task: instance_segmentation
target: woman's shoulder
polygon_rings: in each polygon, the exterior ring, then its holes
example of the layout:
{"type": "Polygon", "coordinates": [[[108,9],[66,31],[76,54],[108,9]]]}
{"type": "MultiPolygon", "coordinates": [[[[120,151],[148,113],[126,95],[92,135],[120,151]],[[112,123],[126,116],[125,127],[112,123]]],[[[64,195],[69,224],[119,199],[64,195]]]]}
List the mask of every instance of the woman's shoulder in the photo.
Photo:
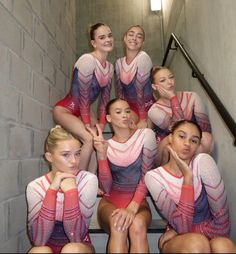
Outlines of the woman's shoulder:
{"type": "Polygon", "coordinates": [[[137,136],[140,136],[140,138],[143,134],[143,142],[145,146],[150,146],[150,148],[152,147],[153,149],[156,148],[156,139],[155,132],[150,128],[146,128],[142,129],[137,129],[137,136]]]}
{"type": "Polygon", "coordinates": [[[134,60],[135,61],[138,68],[138,71],[142,73],[150,72],[153,66],[152,61],[148,54],[146,52],[142,51],[140,51],[134,60]]]}
{"type": "Polygon", "coordinates": [[[86,54],[81,55],[76,62],[74,66],[75,67],[77,67],[79,69],[83,68],[85,69],[90,67],[94,68],[95,66],[95,58],[91,55],[93,54],[88,53],[84,53],[86,54]]]}
{"type": "Polygon", "coordinates": [[[121,57],[120,57],[116,59],[115,64],[116,69],[117,68],[122,65],[122,64],[125,60],[125,56],[121,57]]]}
{"type": "Polygon", "coordinates": [[[200,153],[196,155],[195,155],[192,160],[191,163],[191,164],[195,165],[193,164],[209,165],[209,163],[212,164],[212,163],[215,164],[216,164],[216,163],[214,159],[210,154],[204,153],[200,153]]]}
{"type": "Polygon", "coordinates": [[[148,53],[142,50],[138,53],[137,58],[141,60],[142,58],[142,60],[151,61],[151,58],[148,54],[148,53]]]}
{"type": "Polygon", "coordinates": [[[36,186],[37,188],[44,183],[48,183],[49,181],[47,177],[47,174],[40,176],[36,178],[30,182],[28,183],[27,188],[31,187],[35,187],[36,186]]]}

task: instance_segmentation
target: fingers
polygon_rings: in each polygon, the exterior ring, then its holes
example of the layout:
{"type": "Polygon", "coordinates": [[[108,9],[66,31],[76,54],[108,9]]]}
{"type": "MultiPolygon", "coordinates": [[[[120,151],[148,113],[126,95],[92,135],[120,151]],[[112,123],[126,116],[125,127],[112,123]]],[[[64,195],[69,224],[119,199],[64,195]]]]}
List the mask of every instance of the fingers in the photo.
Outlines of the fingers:
{"type": "Polygon", "coordinates": [[[58,172],[55,175],[54,180],[53,178],[50,188],[53,189],[58,190],[60,187],[61,183],[64,179],[71,178],[76,178],[76,176],[72,174],[68,173],[64,173],[58,172]]]}
{"type": "Polygon", "coordinates": [[[112,216],[112,217],[116,217],[114,219],[114,227],[119,231],[124,231],[128,229],[128,228],[131,224],[134,218],[134,214],[132,213],[131,213],[125,209],[117,209],[113,211],[112,216]]]}
{"type": "Polygon", "coordinates": [[[170,145],[167,145],[167,148],[171,154],[174,158],[175,159],[179,159],[179,158],[177,154],[172,148],[170,145]]]}
{"type": "Polygon", "coordinates": [[[102,132],[102,130],[99,124],[96,124],[96,129],[92,129],[91,127],[87,127],[85,128],[89,131],[93,138],[98,140],[102,141],[104,140],[102,132]]]}
{"type": "Polygon", "coordinates": [[[98,136],[101,137],[103,136],[101,126],[98,124],[96,124],[96,127],[98,132],[98,136]]]}
{"type": "Polygon", "coordinates": [[[95,130],[90,127],[86,126],[86,128],[92,136],[94,139],[97,135],[95,131],[95,130]]]}

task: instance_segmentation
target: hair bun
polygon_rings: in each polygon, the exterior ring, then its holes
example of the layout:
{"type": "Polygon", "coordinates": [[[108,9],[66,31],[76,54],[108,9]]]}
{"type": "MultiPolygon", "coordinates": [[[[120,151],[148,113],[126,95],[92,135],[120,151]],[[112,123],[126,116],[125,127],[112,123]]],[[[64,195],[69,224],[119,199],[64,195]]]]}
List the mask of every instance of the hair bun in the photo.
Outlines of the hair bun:
{"type": "Polygon", "coordinates": [[[50,133],[51,133],[56,129],[63,128],[59,125],[56,125],[56,126],[50,129],[50,133]]]}

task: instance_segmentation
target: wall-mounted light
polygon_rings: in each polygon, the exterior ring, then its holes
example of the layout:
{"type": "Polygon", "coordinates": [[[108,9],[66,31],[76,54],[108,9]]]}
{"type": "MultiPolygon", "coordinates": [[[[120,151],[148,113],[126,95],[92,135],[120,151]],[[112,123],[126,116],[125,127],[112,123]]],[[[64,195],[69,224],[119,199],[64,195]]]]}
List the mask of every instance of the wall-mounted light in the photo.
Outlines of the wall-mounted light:
{"type": "Polygon", "coordinates": [[[161,0],[150,0],[151,2],[151,10],[154,11],[160,11],[161,9],[161,0]]]}

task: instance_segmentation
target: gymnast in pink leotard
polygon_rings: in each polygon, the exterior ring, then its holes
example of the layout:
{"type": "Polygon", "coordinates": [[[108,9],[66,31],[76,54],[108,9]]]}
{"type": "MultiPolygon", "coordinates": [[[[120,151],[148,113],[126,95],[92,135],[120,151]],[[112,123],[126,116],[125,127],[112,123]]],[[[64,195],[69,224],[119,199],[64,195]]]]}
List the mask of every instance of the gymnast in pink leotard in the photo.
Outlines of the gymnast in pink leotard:
{"type": "Polygon", "coordinates": [[[158,99],[151,107],[148,112],[148,115],[153,124],[152,128],[153,128],[156,134],[158,149],[158,165],[162,165],[162,164],[167,162],[169,156],[166,147],[168,144],[168,138],[169,130],[171,126],[174,122],[182,119],[186,119],[196,121],[200,126],[203,132],[200,147],[199,145],[198,152],[211,153],[213,144],[213,139],[211,133],[211,127],[206,108],[204,104],[198,95],[194,92],[183,91],[175,92],[175,81],[174,76],[169,69],[165,67],[160,67],[158,66],[153,68],[152,73],[152,85],[153,89],[157,91],[159,95],[158,99]]]}
{"type": "Polygon", "coordinates": [[[229,210],[224,183],[216,164],[213,158],[208,154],[204,153],[196,154],[202,135],[201,127],[195,122],[188,120],[181,120],[174,123],[169,138],[169,142],[170,160],[164,165],[148,172],[145,176],[145,182],[159,212],[167,221],[169,226],[166,232],[160,237],[159,246],[161,253],[235,253],[236,249],[232,241],[228,238],[230,234],[230,223],[229,210]]]}
{"type": "Polygon", "coordinates": [[[31,242],[33,246],[28,253],[92,253],[94,250],[89,237],[88,230],[90,222],[96,202],[98,183],[97,176],[87,171],[79,171],[79,167],[81,144],[79,140],[60,126],[57,126],[51,129],[45,142],[45,158],[49,164],[50,169],[49,173],[37,178],[29,183],[26,190],[26,196],[28,208],[28,231],[31,242]]]}
{"type": "Polygon", "coordinates": [[[148,54],[141,50],[145,38],[145,34],[143,28],[138,25],[134,25],[129,28],[126,32],[124,36],[125,52],[125,56],[117,60],[115,65],[116,83],[117,97],[124,99],[128,102],[131,108],[132,112],[132,119],[135,125],[139,128],[143,128],[148,127],[149,121],[148,122],[147,112],[150,107],[155,101],[151,85],[151,78],[150,78],[152,66],[152,61],[148,54]]]}
{"type": "Polygon", "coordinates": [[[97,167],[97,163],[92,144],[92,138],[90,134],[86,129],[86,127],[94,127],[98,121],[102,129],[103,129],[106,122],[105,115],[105,107],[110,98],[111,84],[114,70],[113,69],[113,65],[107,61],[108,54],[113,48],[113,39],[111,29],[106,25],[102,23],[97,23],[91,27],[90,32],[91,44],[94,50],[90,53],[83,54],[77,61],[74,66],[70,91],[63,99],[57,102],[53,110],[53,115],[55,122],[59,124],[79,138],[83,144],[81,155],[81,161],[80,168],[83,170],[88,170],[96,174],[97,167]],[[98,98],[98,119],[92,111],[91,106],[98,98]]]}
{"type": "Polygon", "coordinates": [[[97,151],[97,156],[99,164],[99,170],[98,174],[100,184],[105,193],[98,206],[98,220],[101,226],[109,234],[108,247],[108,253],[144,253],[148,253],[149,249],[147,237],[147,229],[151,219],[151,214],[150,209],[146,200],[147,189],[144,183],[144,177],[147,171],[155,167],[156,150],[155,133],[149,128],[136,129],[130,128],[131,109],[128,103],[122,99],[116,98],[109,102],[107,108],[107,121],[111,124],[114,131],[113,137],[107,141],[103,138],[101,130],[98,127],[98,134],[93,131],[94,141],[94,145],[97,151]]]}

